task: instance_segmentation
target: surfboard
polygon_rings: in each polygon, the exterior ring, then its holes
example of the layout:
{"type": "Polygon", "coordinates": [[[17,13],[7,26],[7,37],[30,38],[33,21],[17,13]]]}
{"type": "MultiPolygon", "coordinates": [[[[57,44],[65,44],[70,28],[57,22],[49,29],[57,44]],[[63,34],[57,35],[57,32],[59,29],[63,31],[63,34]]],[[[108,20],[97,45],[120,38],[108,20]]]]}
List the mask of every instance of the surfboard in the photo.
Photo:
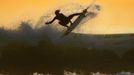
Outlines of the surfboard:
{"type": "Polygon", "coordinates": [[[78,17],[71,25],[64,34],[63,36],[65,36],[72,32],[80,23],[86,16],[85,14],[87,13],[85,13],[78,16],[78,17]]]}
{"type": "MultiPolygon", "coordinates": [[[[88,21],[90,19],[92,18],[95,17],[96,14],[91,12],[85,12],[87,13],[83,13],[77,17],[77,18],[66,31],[63,35],[64,36],[66,36],[72,32],[78,25],[83,24],[81,22],[85,19],[90,16],[90,18],[89,18],[88,19],[88,20],[87,20],[86,21],[88,21]]],[[[85,23],[85,20],[84,22],[85,23]]]]}
{"type": "MultiPolygon", "coordinates": [[[[67,36],[69,34],[79,25],[80,25],[80,24],[84,18],[85,18],[90,15],[90,19],[91,17],[92,19],[93,15],[97,15],[89,11],[85,12],[87,13],[83,13],[76,18],[76,19],[70,26],[63,35],[63,36],[67,36]]],[[[85,9],[83,10],[90,10],[94,7],[96,0],[93,0],[93,3],[90,5],[85,9]]]]}

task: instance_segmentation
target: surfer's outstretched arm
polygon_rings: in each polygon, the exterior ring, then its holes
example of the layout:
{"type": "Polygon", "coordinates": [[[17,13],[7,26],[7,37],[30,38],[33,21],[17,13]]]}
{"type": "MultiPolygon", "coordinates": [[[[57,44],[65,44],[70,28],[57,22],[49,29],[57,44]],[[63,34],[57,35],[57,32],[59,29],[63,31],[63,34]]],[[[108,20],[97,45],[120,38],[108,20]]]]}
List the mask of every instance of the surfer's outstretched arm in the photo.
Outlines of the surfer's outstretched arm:
{"type": "Polygon", "coordinates": [[[56,16],[52,21],[48,22],[46,22],[46,24],[50,24],[54,22],[56,20],[56,16]]]}

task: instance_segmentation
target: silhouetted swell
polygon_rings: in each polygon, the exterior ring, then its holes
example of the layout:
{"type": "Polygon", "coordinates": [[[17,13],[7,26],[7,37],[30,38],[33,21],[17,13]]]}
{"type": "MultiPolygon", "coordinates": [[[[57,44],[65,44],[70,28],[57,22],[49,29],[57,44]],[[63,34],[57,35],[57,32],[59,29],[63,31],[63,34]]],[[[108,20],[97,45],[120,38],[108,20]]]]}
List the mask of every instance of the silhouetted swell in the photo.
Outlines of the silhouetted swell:
{"type": "Polygon", "coordinates": [[[8,30],[1,28],[0,31],[0,71],[4,73],[9,73],[12,75],[27,75],[34,72],[51,73],[58,75],[62,75],[64,71],[65,70],[78,72],[82,72],[86,75],[91,72],[98,72],[96,71],[107,73],[119,72],[123,70],[124,71],[129,71],[134,72],[134,56],[133,58],[134,52],[134,35],[132,34],[110,35],[90,35],[72,33],[64,38],[59,37],[63,34],[61,32],[54,29],[50,26],[38,28],[33,29],[30,24],[26,22],[22,22],[18,30],[8,30]],[[122,53],[123,51],[123,54],[119,54],[122,53]]]}

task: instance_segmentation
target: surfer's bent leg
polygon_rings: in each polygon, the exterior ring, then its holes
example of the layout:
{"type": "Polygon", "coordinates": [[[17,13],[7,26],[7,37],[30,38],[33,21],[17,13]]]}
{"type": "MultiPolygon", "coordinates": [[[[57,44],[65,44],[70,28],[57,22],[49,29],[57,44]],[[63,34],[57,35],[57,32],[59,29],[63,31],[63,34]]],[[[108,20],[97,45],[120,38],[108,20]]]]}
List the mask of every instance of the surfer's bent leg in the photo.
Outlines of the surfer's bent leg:
{"type": "Polygon", "coordinates": [[[69,26],[66,25],[68,24],[63,24],[63,22],[59,22],[59,24],[63,26],[68,28],[69,26]]]}
{"type": "Polygon", "coordinates": [[[74,14],[73,14],[69,16],[68,17],[69,21],[70,20],[75,16],[83,14],[81,13],[76,13],[74,14]]]}

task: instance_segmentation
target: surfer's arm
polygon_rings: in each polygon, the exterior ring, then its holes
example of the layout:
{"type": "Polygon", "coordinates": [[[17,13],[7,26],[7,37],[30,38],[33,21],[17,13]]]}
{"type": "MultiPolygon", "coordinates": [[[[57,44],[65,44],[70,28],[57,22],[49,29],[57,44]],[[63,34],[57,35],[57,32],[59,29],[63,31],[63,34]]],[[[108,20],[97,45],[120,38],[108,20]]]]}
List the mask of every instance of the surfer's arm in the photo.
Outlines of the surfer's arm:
{"type": "Polygon", "coordinates": [[[56,17],[54,17],[54,19],[52,21],[48,22],[46,22],[46,24],[50,24],[54,22],[56,19],[56,17]]]}

